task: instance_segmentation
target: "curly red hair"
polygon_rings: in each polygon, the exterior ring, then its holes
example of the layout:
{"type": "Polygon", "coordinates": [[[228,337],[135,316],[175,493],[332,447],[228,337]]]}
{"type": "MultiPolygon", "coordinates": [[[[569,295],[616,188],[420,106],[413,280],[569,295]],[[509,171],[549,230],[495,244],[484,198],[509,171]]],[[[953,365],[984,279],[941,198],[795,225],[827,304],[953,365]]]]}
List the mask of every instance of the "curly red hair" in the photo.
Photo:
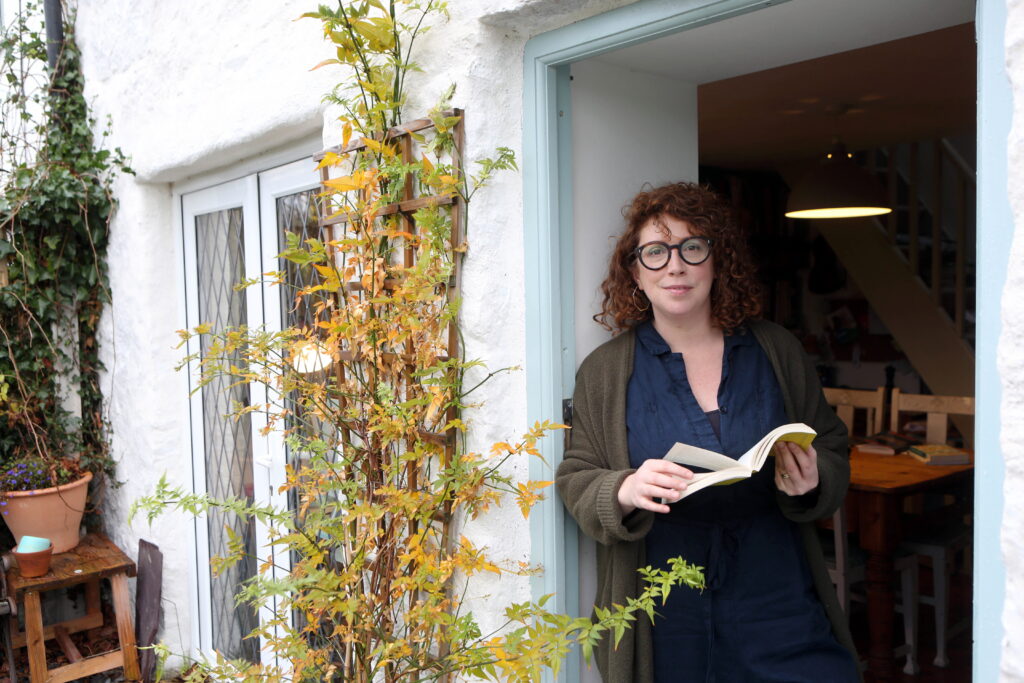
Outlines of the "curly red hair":
{"type": "Polygon", "coordinates": [[[711,293],[711,322],[728,333],[760,313],[761,287],[758,283],[745,236],[741,233],[730,207],[711,189],[695,183],[674,183],[639,193],[625,212],[626,230],[618,239],[611,257],[608,274],[600,287],[604,296],[600,312],[593,319],[607,329],[617,332],[629,329],[653,316],[650,303],[644,293],[637,288],[633,273],[637,266],[634,253],[639,241],[639,233],[649,221],[668,216],[687,222],[693,235],[711,238],[715,278],[711,293]]]}

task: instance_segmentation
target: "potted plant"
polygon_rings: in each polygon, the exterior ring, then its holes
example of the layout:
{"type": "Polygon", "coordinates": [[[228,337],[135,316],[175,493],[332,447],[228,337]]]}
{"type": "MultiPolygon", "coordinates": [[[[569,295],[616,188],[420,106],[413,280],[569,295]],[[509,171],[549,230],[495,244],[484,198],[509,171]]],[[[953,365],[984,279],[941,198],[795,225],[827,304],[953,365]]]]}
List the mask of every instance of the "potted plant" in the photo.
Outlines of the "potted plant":
{"type": "Polygon", "coordinates": [[[95,126],[83,94],[83,80],[71,26],[54,63],[47,62],[46,39],[40,32],[39,7],[29,2],[0,37],[0,79],[6,86],[0,93],[0,269],[0,506],[16,537],[28,532],[11,523],[13,511],[28,500],[42,499],[49,490],[70,511],[44,515],[65,518],[75,529],[54,542],[56,553],[75,545],[88,482],[100,483],[113,473],[99,384],[100,362],[96,335],[103,306],[109,300],[105,256],[114,204],[111,189],[113,172],[127,169],[121,151],[102,149],[94,143],[92,132],[95,126]]]}
{"type": "Polygon", "coordinates": [[[27,458],[6,465],[0,473],[0,509],[5,522],[18,542],[26,535],[50,539],[54,553],[65,552],[75,547],[79,540],[79,532],[86,504],[88,486],[94,475],[88,471],[82,472],[74,460],[67,460],[50,468],[41,458],[27,458]]]}

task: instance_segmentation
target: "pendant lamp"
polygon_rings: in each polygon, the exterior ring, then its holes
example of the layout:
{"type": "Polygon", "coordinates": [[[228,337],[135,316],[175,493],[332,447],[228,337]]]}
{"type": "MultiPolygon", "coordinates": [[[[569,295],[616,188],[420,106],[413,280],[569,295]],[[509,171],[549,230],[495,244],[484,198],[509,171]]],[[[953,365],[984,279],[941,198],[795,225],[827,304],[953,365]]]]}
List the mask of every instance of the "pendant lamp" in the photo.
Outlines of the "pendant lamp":
{"type": "Polygon", "coordinates": [[[875,216],[890,213],[892,209],[883,189],[874,177],[855,163],[843,144],[836,140],[832,150],[822,162],[821,166],[810,173],[795,185],[789,196],[785,216],[790,218],[823,219],[875,216]]]}

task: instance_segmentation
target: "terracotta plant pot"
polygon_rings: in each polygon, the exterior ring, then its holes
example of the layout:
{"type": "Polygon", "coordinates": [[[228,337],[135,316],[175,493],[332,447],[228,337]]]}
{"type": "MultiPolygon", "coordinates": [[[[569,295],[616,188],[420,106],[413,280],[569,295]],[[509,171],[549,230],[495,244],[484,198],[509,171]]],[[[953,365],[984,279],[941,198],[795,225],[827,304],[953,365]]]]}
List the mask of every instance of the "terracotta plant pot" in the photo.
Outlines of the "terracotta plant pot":
{"type": "Polygon", "coordinates": [[[84,477],[74,482],[60,486],[30,491],[15,491],[3,493],[2,517],[18,542],[26,535],[51,539],[53,553],[62,553],[74,548],[79,542],[79,531],[85,508],[88,486],[93,474],[87,472],[84,477]]]}
{"type": "Polygon", "coordinates": [[[51,546],[41,551],[26,553],[20,553],[16,551],[13,553],[16,559],[21,576],[25,578],[31,578],[43,576],[49,571],[50,563],[53,551],[52,543],[51,546]]]}

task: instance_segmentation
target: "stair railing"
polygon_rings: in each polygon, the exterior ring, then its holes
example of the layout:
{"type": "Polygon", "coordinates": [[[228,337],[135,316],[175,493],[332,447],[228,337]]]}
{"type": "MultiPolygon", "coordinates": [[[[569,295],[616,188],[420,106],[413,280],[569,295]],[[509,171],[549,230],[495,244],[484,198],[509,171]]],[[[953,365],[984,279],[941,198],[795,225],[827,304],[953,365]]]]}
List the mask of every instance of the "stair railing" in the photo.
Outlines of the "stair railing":
{"type": "Polygon", "coordinates": [[[949,315],[959,335],[973,344],[973,326],[965,324],[968,314],[968,267],[972,269],[975,261],[971,245],[973,206],[976,195],[975,172],[948,140],[941,138],[923,143],[915,142],[881,148],[868,156],[869,169],[884,178],[893,212],[887,215],[879,225],[886,233],[890,242],[903,256],[909,268],[929,289],[933,301],[949,315]],[[944,266],[944,245],[952,245],[952,267],[944,266]],[[922,261],[921,256],[927,243],[930,258],[922,261]],[[930,230],[922,235],[922,226],[930,223],[930,230]],[[924,144],[929,147],[922,155],[924,144]]]}

